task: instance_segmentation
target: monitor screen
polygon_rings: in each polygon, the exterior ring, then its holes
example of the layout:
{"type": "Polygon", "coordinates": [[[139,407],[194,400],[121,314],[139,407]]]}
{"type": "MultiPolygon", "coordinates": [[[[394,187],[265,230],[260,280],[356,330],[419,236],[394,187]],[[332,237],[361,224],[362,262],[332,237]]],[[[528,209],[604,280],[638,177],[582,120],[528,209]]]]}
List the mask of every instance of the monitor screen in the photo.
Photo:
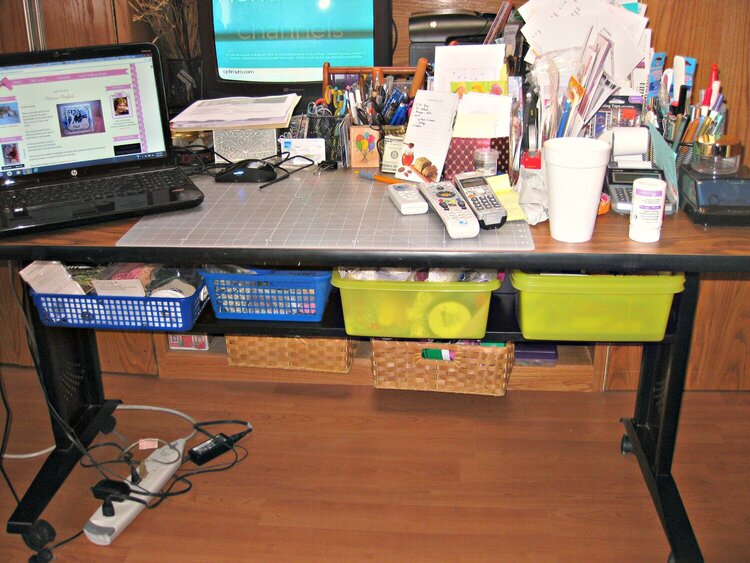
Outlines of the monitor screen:
{"type": "Polygon", "coordinates": [[[131,165],[133,161],[166,159],[169,147],[166,111],[162,112],[163,104],[158,53],[153,46],[124,45],[28,53],[23,55],[0,56],[0,148],[0,179],[18,176],[31,180],[31,175],[48,174],[62,175],[69,170],[81,175],[89,167],[105,167],[109,169],[114,165],[131,165]]]}
{"type": "Polygon", "coordinates": [[[241,95],[253,96],[286,93],[298,93],[304,97],[319,96],[324,61],[334,67],[349,66],[387,66],[391,64],[391,0],[212,0],[199,3],[201,45],[204,62],[204,83],[205,97],[241,95]]]}

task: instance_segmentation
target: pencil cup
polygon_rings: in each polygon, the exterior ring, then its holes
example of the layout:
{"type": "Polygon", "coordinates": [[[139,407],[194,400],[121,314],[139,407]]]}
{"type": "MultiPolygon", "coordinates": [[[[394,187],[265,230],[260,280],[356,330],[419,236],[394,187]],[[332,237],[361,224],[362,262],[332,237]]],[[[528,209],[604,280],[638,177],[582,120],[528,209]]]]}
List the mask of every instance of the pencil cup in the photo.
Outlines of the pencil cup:
{"type": "Polygon", "coordinates": [[[559,137],[545,142],[543,148],[543,157],[549,202],[548,209],[551,237],[558,241],[574,243],[586,242],[592,238],[606,169],[610,154],[610,146],[607,142],[595,139],[572,137],[559,137]]]}

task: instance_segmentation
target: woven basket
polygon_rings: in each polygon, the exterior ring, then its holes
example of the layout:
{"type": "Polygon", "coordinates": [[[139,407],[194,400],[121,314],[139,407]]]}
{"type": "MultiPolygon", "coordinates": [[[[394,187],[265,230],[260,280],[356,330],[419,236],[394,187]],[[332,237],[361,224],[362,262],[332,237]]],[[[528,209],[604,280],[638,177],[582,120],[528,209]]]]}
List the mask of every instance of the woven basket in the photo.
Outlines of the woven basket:
{"type": "Polygon", "coordinates": [[[514,345],[510,342],[504,347],[452,344],[429,342],[405,341],[373,339],[371,356],[373,380],[375,388],[421,390],[500,396],[505,394],[514,358],[514,345]],[[422,355],[423,349],[437,349],[454,351],[454,360],[440,360],[424,359],[422,355]]]}
{"type": "Polygon", "coordinates": [[[229,366],[257,367],[347,373],[351,368],[357,340],[345,338],[308,338],[284,337],[243,336],[226,336],[229,366]]]}

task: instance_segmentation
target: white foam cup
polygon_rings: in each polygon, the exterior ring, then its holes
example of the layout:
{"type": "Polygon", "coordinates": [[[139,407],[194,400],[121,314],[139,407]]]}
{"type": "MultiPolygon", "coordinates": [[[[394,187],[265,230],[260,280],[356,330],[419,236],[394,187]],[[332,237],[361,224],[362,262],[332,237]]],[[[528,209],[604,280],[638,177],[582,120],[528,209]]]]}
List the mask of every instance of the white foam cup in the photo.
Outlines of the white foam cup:
{"type": "Polygon", "coordinates": [[[591,239],[596,219],[607,164],[610,157],[610,147],[607,142],[595,139],[574,137],[561,137],[545,141],[543,148],[543,157],[549,202],[548,210],[551,236],[557,241],[576,243],[585,242],[591,239]]]}

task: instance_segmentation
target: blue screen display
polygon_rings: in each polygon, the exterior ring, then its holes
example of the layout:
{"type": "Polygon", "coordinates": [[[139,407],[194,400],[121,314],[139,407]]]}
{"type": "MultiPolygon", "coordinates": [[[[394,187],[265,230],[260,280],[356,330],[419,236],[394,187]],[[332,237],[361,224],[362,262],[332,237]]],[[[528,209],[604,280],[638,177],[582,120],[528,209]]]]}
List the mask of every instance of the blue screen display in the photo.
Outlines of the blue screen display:
{"type": "Polygon", "coordinates": [[[214,31],[217,63],[220,79],[255,82],[313,82],[322,80],[322,64],[327,61],[333,66],[372,66],[374,62],[374,39],[373,35],[374,17],[373,0],[213,0],[214,31]]]}

